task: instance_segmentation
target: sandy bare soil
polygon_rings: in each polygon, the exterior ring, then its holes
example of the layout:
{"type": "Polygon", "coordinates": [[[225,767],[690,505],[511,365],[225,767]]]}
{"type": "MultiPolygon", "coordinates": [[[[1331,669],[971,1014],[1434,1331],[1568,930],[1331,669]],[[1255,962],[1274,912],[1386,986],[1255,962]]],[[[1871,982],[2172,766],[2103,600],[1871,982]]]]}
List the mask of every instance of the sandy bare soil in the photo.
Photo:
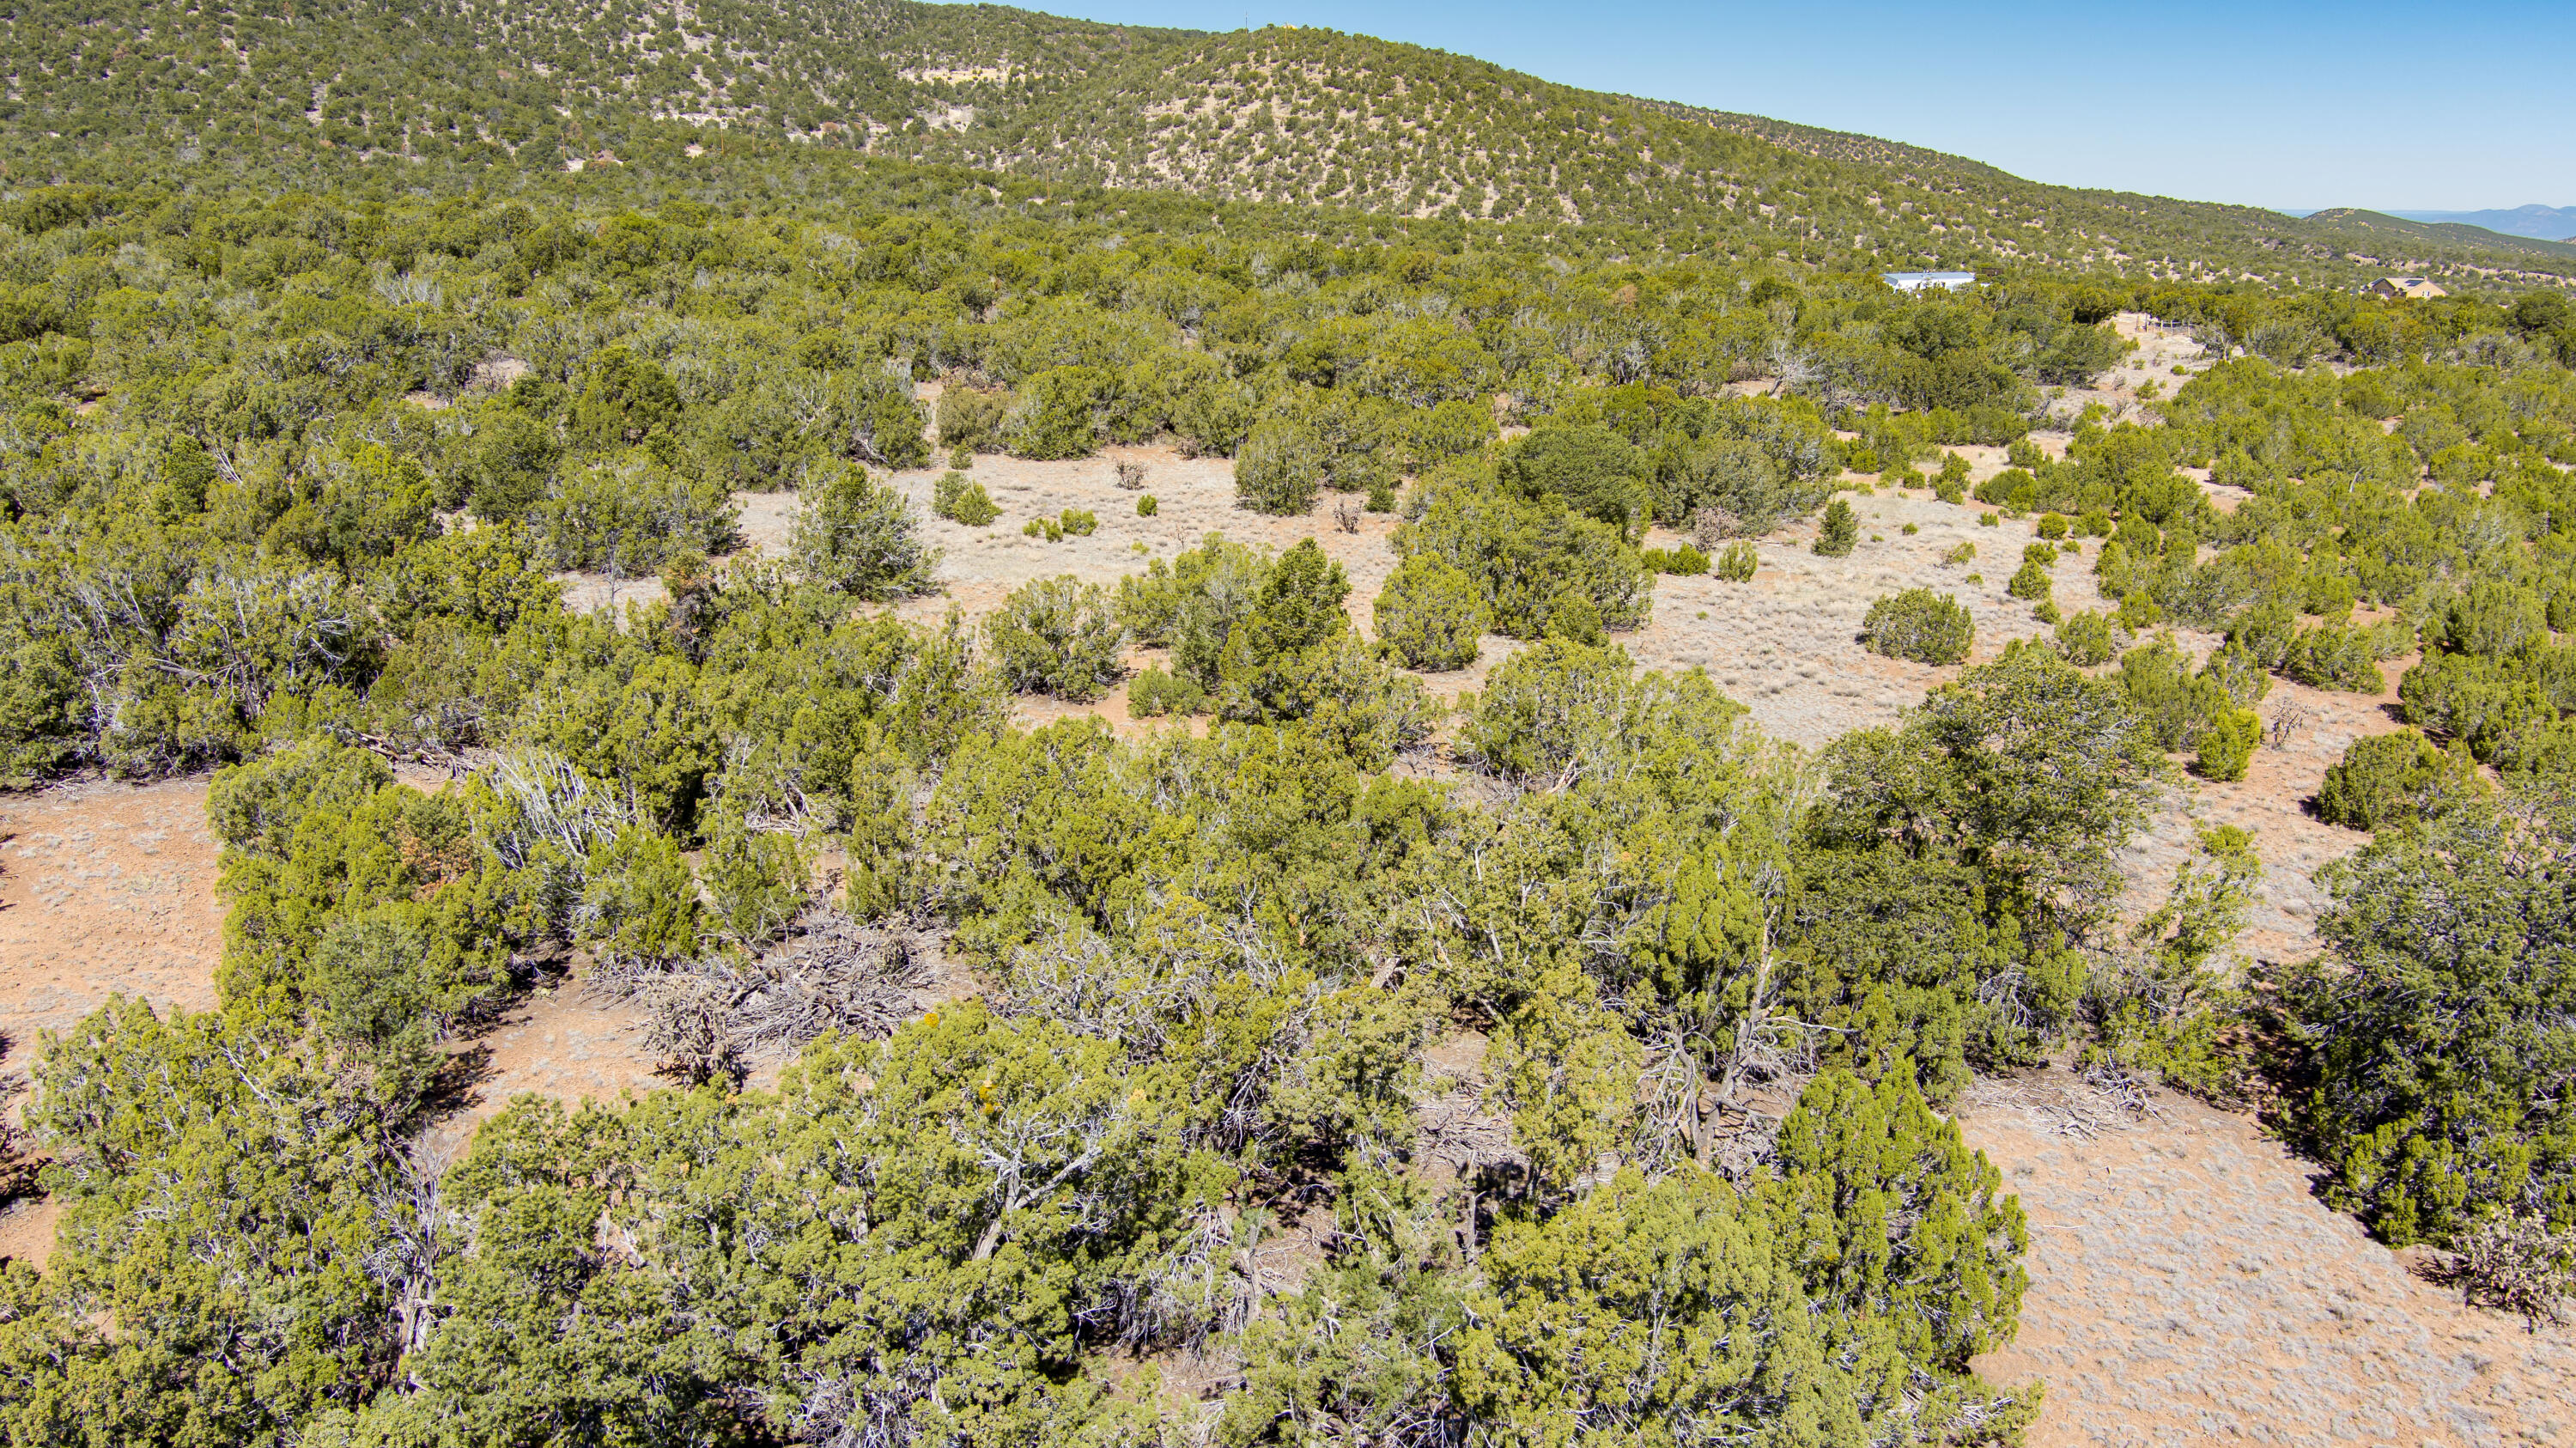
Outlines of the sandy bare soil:
{"type": "Polygon", "coordinates": [[[432,1160],[460,1158],[480,1123],[503,1110],[516,1095],[534,1093],[569,1102],[585,1100],[607,1103],[672,1084],[658,1073],[644,1043],[645,1016],[641,1009],[610,1000],[569,978],[516,1000],[489,1030],[456,1043],[471,1078],[460,1101],[423,1134],[422,1151],[432,1160]]]}
{"type": "Polygon", "coordinates": [[[215,894],[218,846],[205,823],[206,779],[195,777],[138,786],[112,781],[86,781],[31,794],[0,794],[0,1030],[9,1038],[0,1069],[23,1072],[41,1029],[64,1030],[117,993],[199,1011],[214,1006],[213,972],[221,954],[222,907],[215,894]]]}
{"type": "Polygon", "coordinates": [[[2250,1120],[2165,1093],[2154,1116],[2122,1129],[2115,1111],[2060,1070],[1972,1087],[1960,1111],[1968,1139],[1996,1163],[2030,1218],[2030,1285],[2016,1342],[1977,1361],[1979,1372],[2000,1385],[2045,1379],[2048,1396],[2030,1448],[2190,1448],[2211,1444],[2509,1445],[2576,1442],[2576,1331],[2560,1326],[2529,1333],[2517,1317],[2464,1305],[2456,1290],[2427,1281],[2425,1255],[2388,1251],[2311,1194],[2312,1166],[2261,1134],[2250,1120]]]}
{"type": "MultiPolygon", "coordinates": [[[[23,1082],[44,1030],[66,1030],[117,993],[149,1000],[157,1009],[213,1007],[213,973],[221,954],[222,909],[214,891],[218,848],[206,825],[204,777],[140,785],[88,780],[33,794],[0,794],[0,1036],[0,1077],[23,1082]]],[[[58,1204],[40,1197],[0,1204],[0,1256],[42,1265],[52,1246],[58,1204]]],[[[22,1095],[6,1107],[13,1122],[25,1102],[22,1095]]]]}

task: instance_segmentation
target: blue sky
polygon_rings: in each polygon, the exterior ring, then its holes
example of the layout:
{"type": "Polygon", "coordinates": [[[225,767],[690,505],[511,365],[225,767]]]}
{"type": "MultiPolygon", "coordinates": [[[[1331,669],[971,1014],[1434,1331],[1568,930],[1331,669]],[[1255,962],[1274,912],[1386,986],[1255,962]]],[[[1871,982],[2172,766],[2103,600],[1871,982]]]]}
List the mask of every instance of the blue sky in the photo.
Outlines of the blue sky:
{"type": "Polygon", "coordinates": [[[1029,7],[1101,20],[1223,30],[1262,24],[1312,24],[1461,52],[1564,83],[1747,112],[1909,142],[1975,158],[2035,180],[2303,210],[2332,205],[2448,210],[2576,204],[2576,0],[2401,7],[2383,3],[2062,3],[2058,4],[1718,3],[1533,4],[1510,0],[1022,0],[1029,7]]]}

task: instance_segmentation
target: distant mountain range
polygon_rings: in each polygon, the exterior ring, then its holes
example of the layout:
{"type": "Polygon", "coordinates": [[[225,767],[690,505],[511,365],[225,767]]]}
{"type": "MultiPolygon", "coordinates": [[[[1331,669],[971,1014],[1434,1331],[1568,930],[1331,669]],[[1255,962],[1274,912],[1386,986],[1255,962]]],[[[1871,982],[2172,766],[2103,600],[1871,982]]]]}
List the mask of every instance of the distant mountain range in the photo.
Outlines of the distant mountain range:
{"type": "Polygon", "coordinates": [[[2465,212],[2394,210],[2387,214],[2418,222],[2466,224],[2507,235],[2552,240],[2576,240],[2576,207],[2554,207],[2527,205],[2509,210],[2488,210],[2465,212]]]}

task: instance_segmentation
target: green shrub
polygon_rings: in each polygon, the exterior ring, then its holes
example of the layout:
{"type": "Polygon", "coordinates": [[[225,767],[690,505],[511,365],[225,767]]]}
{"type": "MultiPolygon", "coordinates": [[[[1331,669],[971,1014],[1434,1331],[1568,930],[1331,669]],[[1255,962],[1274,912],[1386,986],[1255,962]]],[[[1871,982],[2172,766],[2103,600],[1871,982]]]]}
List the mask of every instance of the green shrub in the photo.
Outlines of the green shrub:
{"type": "Polygon", "coordinates": [[[1159,509],[1159,504],[1155,495],[1147,494],[1137,498],[1135,508],[1136,514],[1141,517],[1157,516],[1159,509]]]}
{"type": "Polygon", "coordinates": [[[776,938],[803,910],[811,897],[810,868],[795,836],[781,832],[753,830],[740,821],[728,820],[717,830],[704,855],[701,874],[718,919],[735,942],[754,949],[776,938]]]}
{"type": "Polygon", "coordinates": [[[2113,523],[2108,511],[2094,507],[2083,512],[2075,526],[2075,536],[2090,538],[2109,538],[2113,532],[2113,523]]]}
{"type": "Polygon", "coordinates": [[[1033,518],[1023,524],[1023,535],[1051,542],[1063,541],[1064,533],[1060,520],[1053,518],[1033,518]]]}
{"type": "Polygon", "coordinates": [[[1059,520],[1063,533],[1073,536],[1089,536],[1096,531],[1098,524],[1096,514],[1089,510],[1068,509],[1061,513],[1059,520]]]}
{"type": "Polygon", "coordinates": [[[953,385],[944,389],[935,406],[935,427],[941,445],[971,453],[989,447],[995,440],[1004,413],[1004,400],[1000,397],[953,385]]]}
{"type": "Polygon", "coordinates": [[[1247,623],[1273,566],[1265,554],[1212,532],[1194,549],[1186,550],[1173,560],[1151,559],[1144,575],[1121,578],[1117,588],[1117,615],[1140,643],[1173,649],[1172,668],[1211,689],[1216,687],[1235,630],[1247,623]]]}
{"type": "Polygon", "coordinates": [[[2500,741],[2535,723],[2554,720],[2559,714],[2540,682],[2511,663],[2476,654],[2442,653],[2427,658],[2405,673],[2398,690],[2407,722],[2464,742],[2479,760],[2487,761],[2500,741]]]}
{"type": "MultiPolygon", "coordinates": [[[[2301,611],[2332,621],[2347,621],[2358,599],[2358,581],[2349,573],[2333,567],[2313,566],[2301,583],[2301,611]]],[[[2552,618],[2548,625],[2554,629],[2561,625],[2552,618]]]]}
{"type": "Polygon", "coordinates": [[[1567,590],[1583,593],[1608,629],[1626,630],[1642,626],[1651,612],[1653,577],[1617,527],[1574,514],[1551,503],[1525,501],[1465,478],[1430,479],[1420,491],[1420,520],[1398,529],[1393,544],[1401,557],[1433,553],[1473,576],[1491,611],[1491,630],[1513,637],[1534,638],[1546,633],[1549,616],[1567,590]]]}
{"type": "Polygon", "coordinates": [[[1205,714],[1211,707],[1211,695],[1195,681],[1157,664],[1144,670],[1131,682],[1128,692],[1128,708],[1131,716],[1141,718],[1205,714]]]}
{"type": "Polygon", "coordinates": [[[1599,608],[1590,596],[1579,590],[1569,588],[1560,592],[1548,607],[1544,622],[1544,637],[1590,646],[1600,646],[1606,642],[1606,630],[1599,608]]]}
{"type": "Polygon", "coordinates": [[[2217,711],[2200,732],[2194,768],[2203,777],[2214,781],[2229,782],[2242,779],[2261,740],[2263,725],[2259,714],[2248,708],[2229,708],[2217,711]]]}
{"type": "Polygon", "coordinates": [[[1641,557],[1646,566],[1657,573],[1679,576],[1697,576],[1706,574],[1712,565],[1709,556],[1694,545],[1686,543],[1673,550],[1648,549],[1642,552],[1641,557]]]}
{"type": "Polygon", "coordinates": [[[2043,539],[2054,540],[2066,538],[2070,530],[2070,521],[2062,514],[2052,511],[2044,514],[2037,522],[2037,536],[2043,539]]]}
{"type": "Polygon", "coordinates": [[[2348,624],[2326,624],[2323,629],[2304,629],[2290,639],[2290,647],[2281,650],[2280,671],[2311,688],[2339,688],[2350,693],[2378,693],[2389,686],[2378,666],[2378,650],[2368,629],[2354,629],[2348,624]]]}
{"type": "Polygon", "coordinates": [[[2465,592],[2451,600],[2426,626],[2427,644],[2494,659],[2508,655],[2533,639],[2546,639],[2549,630],[2544,602],[2529,590],[2492,579],[2480,578],[2473,581],[2465,592]]]}
{"type": "Polygon", "coordinates": [[[1000,516],[1000,511],[991,499],[983,484],[958,471],[952,470],[944,473],[934,482],[932,512],[937,516],[975,527],[987,526],[1000,516]]]}
{"type": "Polygon", "coordinates": [[[2497,737],[2489,754],[2495,769],[2504,774],[2546,776],[2557,782],[2576,780],[2576,719],[2545,719],[2530,722],[2497,737]]]}
{"type": "Polygon", "coordinates": [[[1812,551],[1820,556],[1835,557],[1849,556],[1858,541],[1859,525],[1856,513],[1846,498],[1836,497],[1826,508],[1817,537],[1812,544],[1812,551]]]}
{"type": "MultiPolygon", "coordinates": [[[[736,536],[737,513],[721,487],[699,483],[642,456],[576,470],[558,478],[545,498],[530,509],[524,523],[535,554],[550,571],[593,570],[615,578],[649,576],[675,557],[692,552],[708,557],[728,551],[736,536]]],[[[833,465],[826,477],[837,477],[852,470],[833,465]]]]}
{"type": "Polygon", "coordinates": [[[2412,729],[2353,740],[2341,761],[2327,770],[2317,797],[2318,816],[2330,823],[2373,832],[2386,825],[2437,813],[2453,800],[2475,793],[2481,784],[2468,760],[2441,750],[2412,729]]]}
{"type": "Polygon", "coordinates": [[[836,466],[811,477],[802,491],[788,551],[804,577],[860,599],[882,599],[920,594],[931,589],[939,552],[923,543],[913,506],[861,468],[836,466]]]}
{"type": "Polygon", "coordinates": [[[2026,558],[2008,582],[2006,591],[2009,596],[2032,601],[2047,599],[2052,594],[2053,580],[2047,566],[2026,558]]]}
{"type": "Polygon", "coordinates": [[[1056,367],[1026,377],[1012,397],[997,427],[1001,441],[1016,455],[1034,459],[1063,459],[1088,457],[1100,441],[1099,405],[1111,382],[1110,375],[1086,367],[1056,367]]]}
{"type": "Polygon", "coordinates": [[[2241,643],[2231,640],[2212,652],[2202,668],[2202,677],[2216,684],[2236,707],[2251,709],[2260,703],[2271,687],[2271,677],[2259,659],[2241,643]]]}
{"type": "Polygon", "coordinates": [[[2360,852],[2322,872],[2334,902],[2317,921],[2326,952],[2282,978],[2278,996],[2312,1085],[2287,1100],[2304,1145],[2330,1165],[2326,1199],[2361,1216],[2383,1241],[2448,1245],[2496,1211],[2537,1211],[2561,1232],[2576,1226],[2576,1135],[2566,1118],[2567,1062],[2576,1059],[2576,960],[2562,945],[2576,934],[2576,900],[2565,888],[2564,863],[2576,855],[2565,806],[2553,800],[2510,798],[2498,803],[2460,802],[2413,828],[2381,831],[2360,852]]]}
{"type": "Polygon", "coordinates": [[[2080,667],[2093,667],[2109,662],[2117,653],[2120,645],[2119,630],[2111,618],[2097,611],[2088,610],[2065,618],[2056,627],[2055,638],[2060,650],[2070,662],[2080,667]]]}
{"type": "MultiPolygon", "coordinates": [[[[839,373],[831,379],[825,393],[829,411],[823,425],[834,455],[899,471],[928,464],[931,455],[923,411],[913,396],[909,380],[871,369],[839,373]]],[[[763,458],[776,449],[766,438],[772,430],[792,425],[793,404],[760,388],[738,394],[708,420],[729,443],[718,454],[739,476],[739,486],[767,487],[763,479],[776,470],[780,462],[763,458]]]]}
{"type": "Polygon", "coordinates": [[[1485,603],[1473,577],[1435,556],[1421,555],[1406,559],[1395,569],[1375,603],[1375,624],[1379,640],[1407,667],[1429,673],[1460,669],[1475,661],[1488,623],[1485,603]]]}
{"type": "Polygon", "coordinates": [[[2019,468],[2006,468],[1976,486],[1972,494],[1978,501],[2016,512],[2025,511],[2033,505],[2036,481],[2031,473],[2019,468]]]}
{"type": "Polygon", "coordinates": [[[1075,703],[1099,697],[1124,671],[1119,657],[1129,632],[1114,615],[1108,594],[1100,587],[1069,574],[1033,581],[1012,592],[985,623],[995,670],[1006,686],[1018,692],[1045,693],[1075,703]]]}
{"type": "Polygon", "coordinates": [[[1868,647],[1879,654],[1930,664],[1945,665],[1963,662],[1973,647],[1974,625],[1970,611],[1949,595],[1937,595],[1927,588],[1917,588],[1879,599],[1870,607],[1863,626],[1868,647]]]}
{"type": "Polygon", "coordinates": [[[602,960],[669,961],[687,957],[697,950],[700,925],[698,884],[675,838],[629,823],[591,846],[586,861],[575,939],[602,960]]]}
{"type": "Polygon", "coordinates": [[[1728,544],[1720,553],[1714,564],[1715,575],[1722,580],[1732,582],[1748,582],[1756,575],[1759,565],[1759,556],[1754,544],[1740,540],[1728,544]]]}
{"type": "Polygon", "coordinates": [[[1275,419],[1255,424],[1235,458],[1235,479],[1240,505],[1272,516],[1300,516],[1311,509],[1325,477],[1325,449],[1312,429],[1301,424],[1275,419]]]}
{"type": "Polygon", "coordinates": [[[1544,426],[1504,446],[1496,463],[1497,484],[1532,502],[1555,496],[1575,512],[1624,529],[1648,517],[1652,504],[1642,473],[1644,462],[1631,444],[1600,426],[1544,426]]]}
{"type": "Polygon", "coordinates": [[[2233,702],[2217,682],[2197,673],[2170,634],[2160,634],[2148,643],[2132,649],[2121,658],[2119,680],[2127,699],[2147,725],[2159,748],[2171,753],[2192,748],[2204,728],[2220,710],[2233,707],[2233,702]]]}
{"type": "Polygon", "coordinates": [[[1944,552],[1940,559],[1941,565],[1953,567],[1963,566],[1975,560],[1978,555],[1977,546],[1971,541],[1961,541],[1944,552]]]}

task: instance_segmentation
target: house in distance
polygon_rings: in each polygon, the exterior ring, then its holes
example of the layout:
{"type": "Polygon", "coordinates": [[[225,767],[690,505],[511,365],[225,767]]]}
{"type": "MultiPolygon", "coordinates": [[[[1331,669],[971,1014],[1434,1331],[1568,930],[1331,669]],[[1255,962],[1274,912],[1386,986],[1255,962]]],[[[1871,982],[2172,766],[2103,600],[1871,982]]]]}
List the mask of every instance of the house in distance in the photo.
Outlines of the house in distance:
{"type": "Polygon", "coordinates": [[[1974,272],[1927,272],[1893,272],[1882,274],[1882,278],[1888,285],[1901,292],[1916,292],[1933,288],[1956,290],[1973,286],[1978,278],[1974,272]]]}
{"type": "Polygon", "coordinates": [[[2425,299],[2441,298],[2448,294],[2445,289],[2426,279],[2418,277],[2387,277],[2377,282],[2369,289],[2371,293],[2383,297],[2425,299]]]}

